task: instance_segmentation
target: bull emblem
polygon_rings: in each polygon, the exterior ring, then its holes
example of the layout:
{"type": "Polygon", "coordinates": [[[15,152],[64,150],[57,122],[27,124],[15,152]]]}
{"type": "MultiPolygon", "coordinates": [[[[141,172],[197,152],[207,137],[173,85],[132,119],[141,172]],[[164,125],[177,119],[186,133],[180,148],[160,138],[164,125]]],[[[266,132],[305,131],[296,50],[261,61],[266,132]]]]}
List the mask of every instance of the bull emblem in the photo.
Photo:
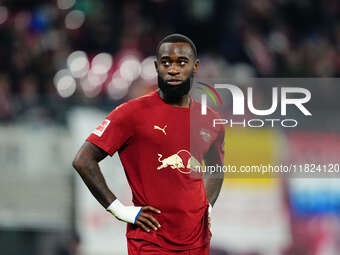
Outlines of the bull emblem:
{"type": "Polygon", "coordinates": [[[181,150],[177,152],[177,153],[163,159],[162,160],[163,155],[162,154],[158,154],[158,161],[162,164],[156,168],[159,170],[168,167],[172,169],[176,169],[182,173],[185,174],[190,174],[190,169],[192,169],[198,165],[200,165],[200,163],[193,157],[189,151],[185,150],[181,150]],[[186,166],[184,164],[182,158],[178,154],[182,152],[189,153],[190,157],[186,166]]]}

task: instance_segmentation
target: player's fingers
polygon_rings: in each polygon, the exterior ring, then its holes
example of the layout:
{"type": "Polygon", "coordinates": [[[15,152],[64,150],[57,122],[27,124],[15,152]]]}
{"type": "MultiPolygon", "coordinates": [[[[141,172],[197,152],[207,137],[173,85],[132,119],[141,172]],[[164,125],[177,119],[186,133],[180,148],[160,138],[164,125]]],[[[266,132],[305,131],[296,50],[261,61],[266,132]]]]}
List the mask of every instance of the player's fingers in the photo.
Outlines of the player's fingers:
{"type": "Polygon", "coordinates": [[[151,206],[144,206],[142,209],[142,211],[152,211],[159,214],[161,213],[161,211],[151,206]]]}
{"type": "Polygon", "coordinates": [[[161,226],[157,220],[151,215],[144,213],[142,213],[144,217],[145,217],[151,221],[155,226],[160,227],[161,227],[161,226]]]}
{"type": "Polygon", "coordinates": [[[149,232],[150,232],[150,229],[145,226],[141,221],[137,220],[135,224],[142,228],[144,231],[149,232]]]}
{"type": "Polygon", "coordinates": [[[150,221],[141,214],[139,218],[138,217],[139,221],[140,221],[142,222],[149,227],[150,227],[155,230],[157,230],[157,227],[150,221]]]}

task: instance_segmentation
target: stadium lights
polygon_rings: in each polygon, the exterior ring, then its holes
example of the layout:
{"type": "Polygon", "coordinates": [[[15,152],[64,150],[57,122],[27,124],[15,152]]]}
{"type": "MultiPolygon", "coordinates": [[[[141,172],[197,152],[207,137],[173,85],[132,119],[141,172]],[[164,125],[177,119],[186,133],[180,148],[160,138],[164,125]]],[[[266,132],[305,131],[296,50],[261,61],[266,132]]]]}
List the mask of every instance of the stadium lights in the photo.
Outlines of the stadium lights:
{"type": "Polygon", "coordinates": [[[54,84],[56,88],[58,93],[61,97],[66,98],[72,96],[76,90],[76,82],[69,71],[70,70],[65,69],[61,69],[63,70],[58,71],[54,77],[54,84]]]}

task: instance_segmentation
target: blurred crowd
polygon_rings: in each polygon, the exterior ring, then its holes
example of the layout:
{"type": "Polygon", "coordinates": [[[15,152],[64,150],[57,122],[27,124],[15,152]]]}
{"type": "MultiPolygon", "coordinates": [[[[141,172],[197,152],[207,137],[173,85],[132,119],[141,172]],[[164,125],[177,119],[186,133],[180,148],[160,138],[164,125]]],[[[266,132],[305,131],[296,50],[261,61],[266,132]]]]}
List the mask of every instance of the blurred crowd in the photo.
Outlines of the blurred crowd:
{"type": "Polygon", "coordinates": [[[195,0],[187,1],[171,0],[114,1],[76,0],[10,0],[1,2],[0,11],[0,121],[4,123],[37,120],[48,123],[52,122],[64,123],[65,113],[75,105],[90,105],[110,109],[123,101],[143,94],[155,88],[156,82],[152,60],[157,42],[166,35],[173,32],[183,33],[191,38],[196,44],[201,62],[200,78],[232,78],[252,76],[259,77],[337,77],[340,73],[340,2],[336,0],[229,0],[195,0]],[[95,69],[94,60],[101,53],[99,60],[103,61],[95,69]]]}

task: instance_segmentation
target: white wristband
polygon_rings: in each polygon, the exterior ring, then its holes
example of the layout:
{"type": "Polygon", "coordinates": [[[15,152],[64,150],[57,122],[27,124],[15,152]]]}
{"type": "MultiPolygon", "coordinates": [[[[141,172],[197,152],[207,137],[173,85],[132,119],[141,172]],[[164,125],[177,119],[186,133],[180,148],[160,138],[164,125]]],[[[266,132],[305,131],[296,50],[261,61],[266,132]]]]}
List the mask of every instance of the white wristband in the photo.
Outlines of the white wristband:
{"type": "Polygon", "coordinates": [[[117,199],[115,199],[107,208],[106,210],[113,214],[116,218],[120,220],[125,222],[134,224],[140,213],[142,208],[141,207],[129,206],[125,206],[117,199]]]}
{"type": "Polygon", "coordinates": [[[209,202],[208,212],[209,216],[211,213],[212,207],[210,203],[209,202]]]}

